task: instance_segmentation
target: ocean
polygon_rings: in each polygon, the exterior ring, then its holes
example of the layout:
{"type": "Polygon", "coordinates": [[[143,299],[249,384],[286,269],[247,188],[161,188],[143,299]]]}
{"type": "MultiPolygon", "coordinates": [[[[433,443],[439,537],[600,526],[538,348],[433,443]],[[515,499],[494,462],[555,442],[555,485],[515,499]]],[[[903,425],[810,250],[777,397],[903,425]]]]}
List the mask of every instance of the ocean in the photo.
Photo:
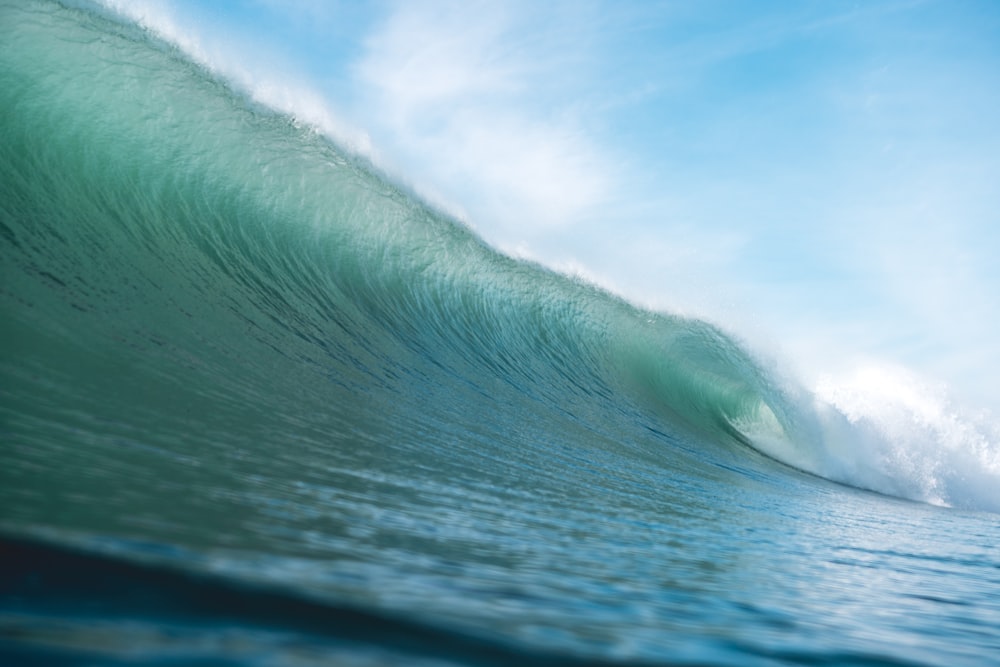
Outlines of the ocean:
{"type": "Polygon", "coordinates": [[[864,413],[824,400],[756,353],[735,332],[696,318],[647,310],[587,282],[495,251],[474,233],[306,122],[268,107],[148,29],[88,3],[23,0],[0,4],[0,661],[5,665],[648,665],[1000,665],[1000,455],[992,426],[884,405],[864,413]]]}

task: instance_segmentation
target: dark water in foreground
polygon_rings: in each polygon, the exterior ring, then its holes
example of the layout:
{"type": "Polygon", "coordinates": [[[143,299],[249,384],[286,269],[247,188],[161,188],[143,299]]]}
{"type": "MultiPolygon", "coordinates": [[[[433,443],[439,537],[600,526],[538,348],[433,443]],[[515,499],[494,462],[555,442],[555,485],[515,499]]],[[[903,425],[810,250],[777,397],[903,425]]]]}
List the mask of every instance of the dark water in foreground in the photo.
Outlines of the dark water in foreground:
{"type": "Polygon", "coordinates": [[[779,463],[817,460],[821,419],[728,335],[705,322],[641,310],[590,286],[495,253],[463,227],[436,213],[316,132],[254,103],[146,32],[86,7],[27,1],[0,4],[0,538],[0,661],[4,664],[216,664],[220,665],[403,664],[999,664],[1000,653],[1000,531],[996,513],[929,506],[838,484],[779,463]]]}

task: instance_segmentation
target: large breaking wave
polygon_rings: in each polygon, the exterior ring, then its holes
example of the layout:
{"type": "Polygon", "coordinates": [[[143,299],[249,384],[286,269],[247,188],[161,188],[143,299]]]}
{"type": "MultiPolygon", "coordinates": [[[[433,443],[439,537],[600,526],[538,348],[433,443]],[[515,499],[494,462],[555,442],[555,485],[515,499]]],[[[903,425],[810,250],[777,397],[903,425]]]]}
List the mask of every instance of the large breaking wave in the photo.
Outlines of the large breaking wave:
{"type": "MultiPolygon", "coordinates": [[[[104,460],[102,483],[122,483],[133,473],[128,452],[152,452],[237,494],[238,476],[231,466],[250,441],[270,446],[279,469],[289,447],[314,452],[340,447],[450,452],[459,468],[481,457],[506,459],[511,466],[558,468],[575,458],[565,447],[668,463],[681,476],[712,476],[720,468],[782,474],[775,460],[835,481],[936,504],[1000,511],[1000,457],[991,420],[965,417],[930,390],[920,391],[901,371],[870,373],[808,391],[757,360],[735,336],[706,321],[644,310],[596,287],[494,251],[460,223],[434,210],[316,126],[255,99],[241,86],[164,38],[154,25],[129,23],[104,10],[50,2],[22,2],[2,6],[0,61],[0,196],[3,413],[7,440],[2,477],[10,500],[53,487],[57,497],[85,493],[67,473],[76,457],[104,460]]],[[[31,503],[13,513],[28,520],[31,503]]]]}

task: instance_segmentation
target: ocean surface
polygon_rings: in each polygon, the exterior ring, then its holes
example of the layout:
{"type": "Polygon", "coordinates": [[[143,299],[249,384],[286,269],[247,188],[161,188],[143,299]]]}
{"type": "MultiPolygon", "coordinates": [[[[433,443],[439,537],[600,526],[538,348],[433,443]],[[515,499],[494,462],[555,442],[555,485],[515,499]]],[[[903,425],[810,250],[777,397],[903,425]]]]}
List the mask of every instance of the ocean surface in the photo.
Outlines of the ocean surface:
{"type": "Polygon", "coordinates": [[[887,403],[865,406],[843,391],[826,401],[757,356],[737,335],[708,322],[643,309],[585,282],[503,255],[310,125],[269,108],[151,31],[86,2],[0,2],[0,665],[543,665],[638,664],[1000,665],[1000,464],[995,430],[987,424],[887,403]]]}

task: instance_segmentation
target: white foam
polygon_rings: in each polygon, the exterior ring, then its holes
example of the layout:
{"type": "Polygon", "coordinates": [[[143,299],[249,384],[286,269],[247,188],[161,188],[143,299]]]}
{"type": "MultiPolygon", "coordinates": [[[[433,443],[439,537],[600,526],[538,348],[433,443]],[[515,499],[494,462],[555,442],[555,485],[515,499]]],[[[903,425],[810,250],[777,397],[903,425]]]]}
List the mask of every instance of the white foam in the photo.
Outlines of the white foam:
{"type": "Polygon", "coordinates": [[[838,482],[890,495],[947,507],[1000,512],[1000,422],[987,412],[973,413],[955,406],[943,385],[932,383],[901,367],[880,364],[864,366],[841,376],[824,375],[813,392],[801,392],[796,399],[785,397],[792,407],[781,421],[769,411],[737,426],[758,450],[789,465],[838,482]]]}
{"type": "Polygon", "coordinates": [[[945,387],[926,381],[907,369],[885,365],[869,365],[839,377],[828,375],[822,378],[814,391],[815,409],[821,438],[817,473],[837,480],[889,494],[945,506],[1000,511],[1000,424],[987,413],[971,414],[953,405],[945,387]]]}

